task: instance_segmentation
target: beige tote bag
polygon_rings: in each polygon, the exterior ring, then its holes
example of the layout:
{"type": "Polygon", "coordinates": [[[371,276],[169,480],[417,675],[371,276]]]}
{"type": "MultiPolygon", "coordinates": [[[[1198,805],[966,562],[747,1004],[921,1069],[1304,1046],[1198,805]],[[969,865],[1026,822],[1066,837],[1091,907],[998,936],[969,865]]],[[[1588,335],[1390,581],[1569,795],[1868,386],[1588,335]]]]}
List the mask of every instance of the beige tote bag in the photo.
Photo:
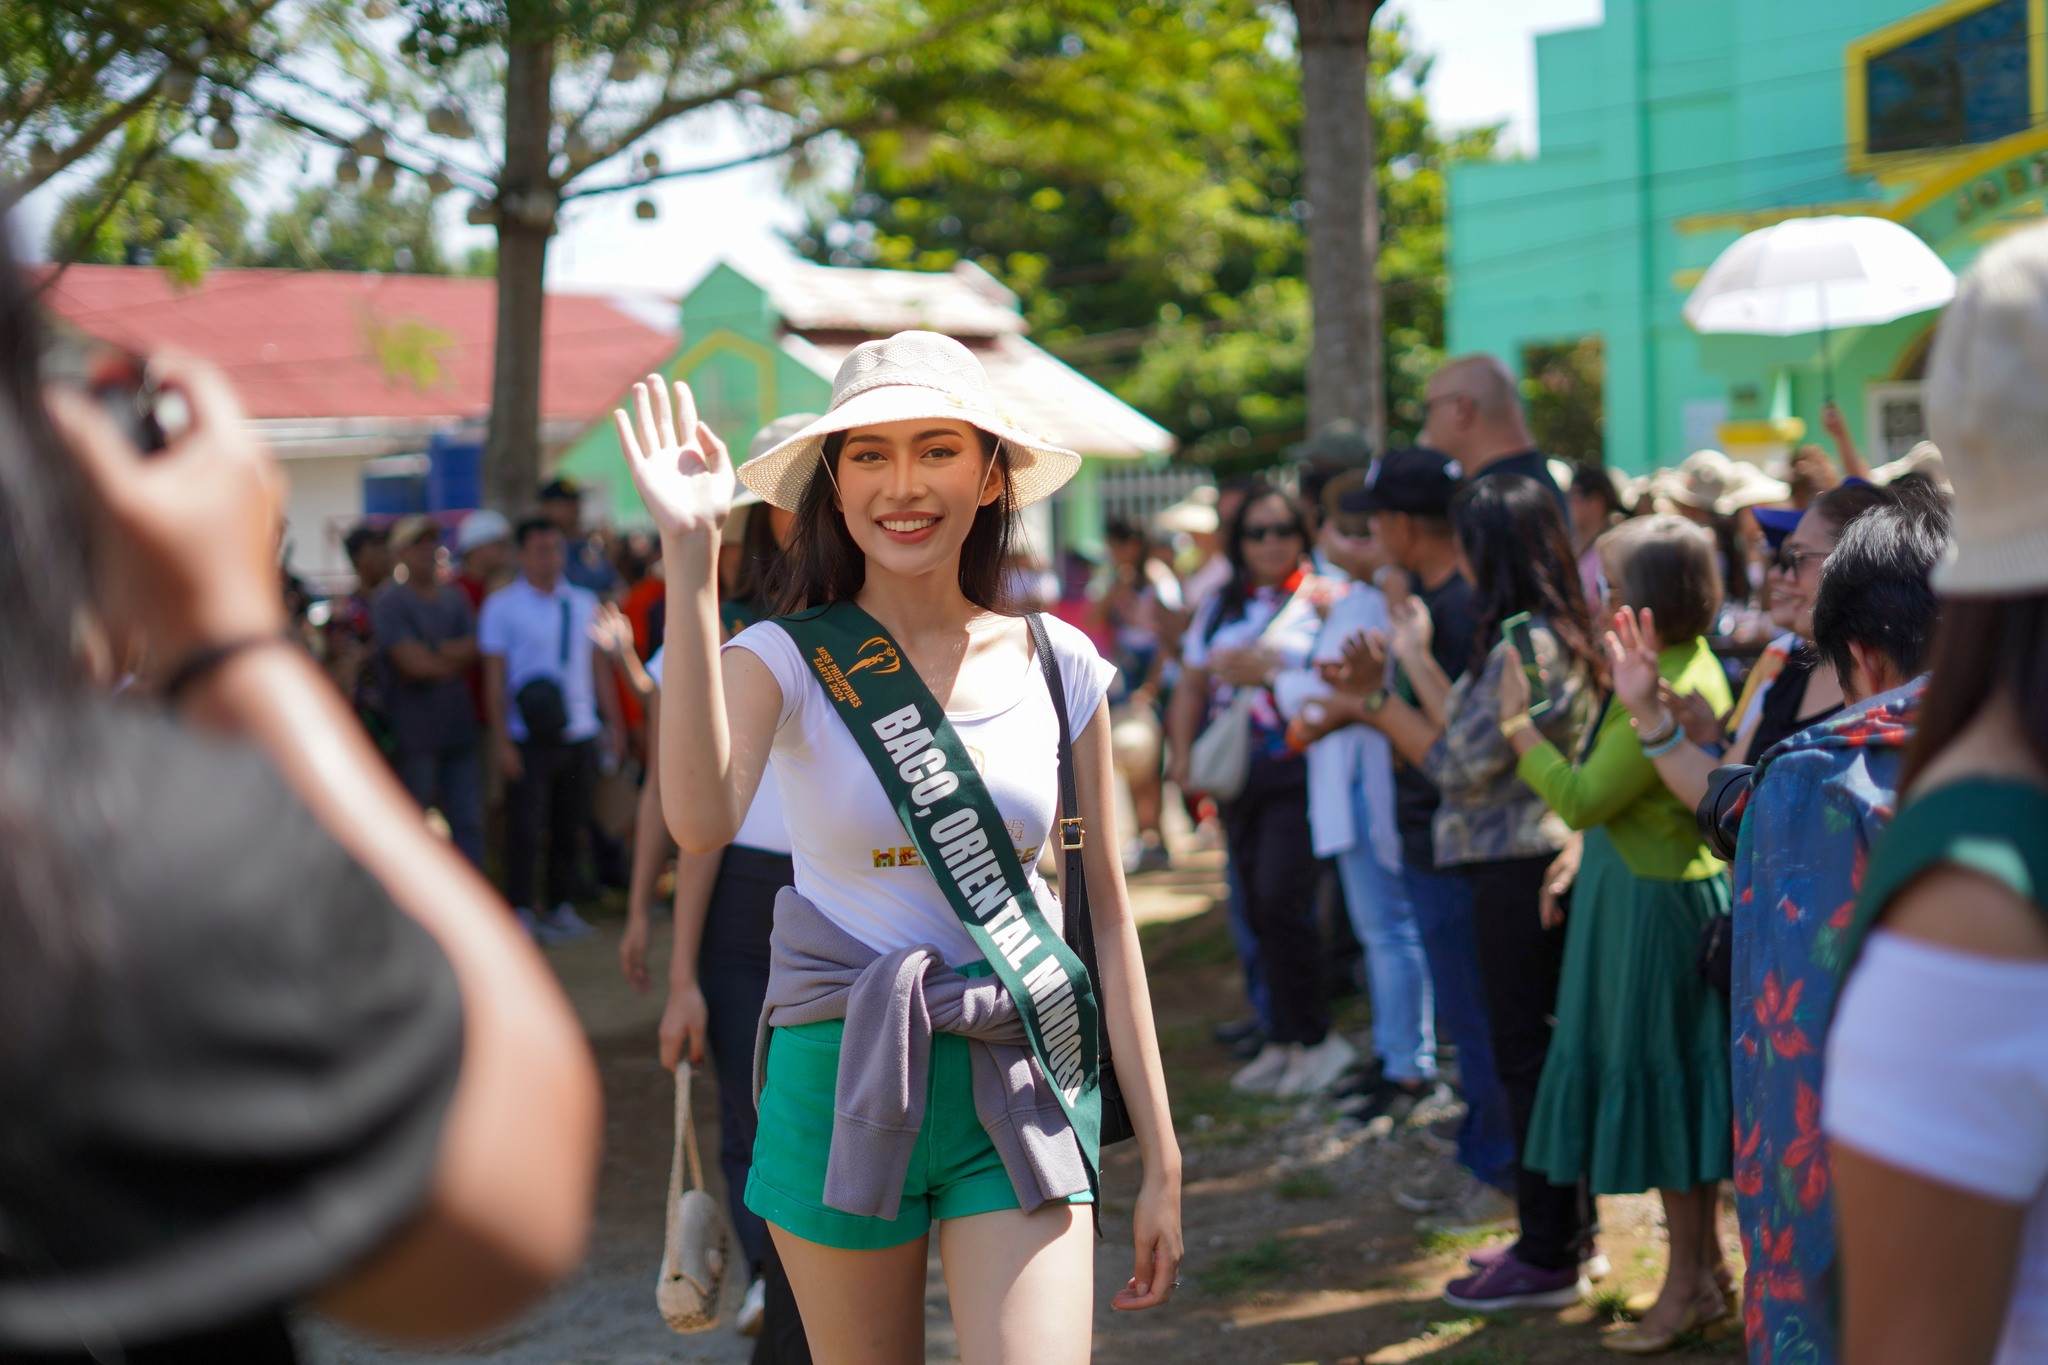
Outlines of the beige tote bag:
{"type": "Polygon", "coordinates": [[[743,1274],[736,1272],[735,1238],[724,1206],[708,1192],[690,1106],[691,1066],[685,1059],[676,1068],[676,1132],[666,1213],[664,1249],[656,1289],[657,1305],[666,1324],[679,1334],[707,1331],[733,1312],[745,1287],[743,1274]]]}

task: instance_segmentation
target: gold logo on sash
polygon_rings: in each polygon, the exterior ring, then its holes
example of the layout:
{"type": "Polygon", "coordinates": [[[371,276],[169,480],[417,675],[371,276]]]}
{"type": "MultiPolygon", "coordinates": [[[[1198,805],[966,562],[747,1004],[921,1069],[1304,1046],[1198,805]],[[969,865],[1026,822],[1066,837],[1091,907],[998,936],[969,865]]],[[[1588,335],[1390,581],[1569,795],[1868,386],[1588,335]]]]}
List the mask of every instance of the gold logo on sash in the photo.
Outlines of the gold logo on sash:
{"type": "Polygon", "coordinates": [[[876,636],[861,644],[861,658],[843,671],[846,676],[870,668],[878,675],[892,674],[900,670],[901,662],[897,651],[884,637],[876,636]]]}
{"type": "MultiPolygon", "coordinates": [[[[859,698],[832,656],[823,646],[817,646],[814,652],[811,662],[827,691],[834,700],[843,702],[857,708],[861,705],[859,698]]],[[[856,670],[863,665],[855,664],[856,670]]]]}

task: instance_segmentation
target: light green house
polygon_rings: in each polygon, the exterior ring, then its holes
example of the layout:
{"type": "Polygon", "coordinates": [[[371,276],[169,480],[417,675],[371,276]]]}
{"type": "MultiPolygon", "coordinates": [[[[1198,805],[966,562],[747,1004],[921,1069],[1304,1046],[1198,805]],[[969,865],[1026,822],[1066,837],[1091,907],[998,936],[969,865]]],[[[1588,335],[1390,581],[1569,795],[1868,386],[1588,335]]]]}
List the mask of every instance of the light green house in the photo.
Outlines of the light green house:
{"type": "MultiPolygon", "coordinates": [[[[1836,213],[1885,216],[1909,226],[1958,272],[1993,238],[2042,216],[2048,165],[2048,0],[1648,0],[1608,0],[1601,26],[1543,35],[1536,40],[1539,153],[1528,160],[1460,165],[1451,174],[1448,333],[1453,350],[1491,351],[1519,368],[1527,347],[1597,336],[1603,345],[1606,458],[1627,472],[1671,464],[1702,445],[1765,461],[1817,426],[1824,397],[1818,338],[1699,337],[1684,324],[1679,309],[1706,265],[1745,231],[1796,216],[1836,213]]],[[[1838,331],[1830,340],[1837,400],[1873,464],[1899,455],[1924,434],[1918,395],[1934,312],[1879,327],[1838,331]]]]}
{"type": "MultiPolygon", "coordinates": [[[[1173,450],[1172,434],[1029,341],[1016,296],[979,267],[964,262],[947,273],[855,269],[789,261],[765,268],[717,264],[681,301],[681,341],[661,372],[690,383],[704,417],[741,459],[755,432],[780,415],[826,409],[834,375],[845,356],[861,342],[911,328],[941,332],[965,343],[983,363],[999,406],[1021,425],[1084,455],[1082,470],[1056,497],[1025,511],[1024,527],[1035,548],[1047,555],[1066,547],[1098,548],[1102,534],[1101,479],[1106,469],[1163,461],[1173,450]]],[[[629,526],[647,520],[626,469],[609,417],[576,440],[556,467],[597,492],[610,519],[629,526]]]]}

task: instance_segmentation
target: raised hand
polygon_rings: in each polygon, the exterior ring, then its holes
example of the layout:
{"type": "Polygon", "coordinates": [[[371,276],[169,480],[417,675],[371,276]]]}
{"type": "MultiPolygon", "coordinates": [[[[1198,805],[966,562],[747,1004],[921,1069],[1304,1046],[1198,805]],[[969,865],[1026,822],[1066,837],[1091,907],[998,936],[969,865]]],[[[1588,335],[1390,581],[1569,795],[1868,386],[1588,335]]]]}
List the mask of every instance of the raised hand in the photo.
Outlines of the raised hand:
{"type": "Polygon", "coordinates": [[[726,448],[709,426],[699,420],[691,390],[681,381],[674,382],[672,404],[668,381],[651,374],[646,381],[635,384],[633,406],[638,423],[622,408],[614,411],[617,432],[637,490],[662,534],[671,537],[718,532],[732,508],[735,476],[726,448]]]}
{"type": "Polygon", "coordinates": [[[1646,608],[1638,616],[1625,609],[1613,615],[1614,628],[1606,634],[1603,642],[1616,694],[1640,726],[1656,727],[1664,711],[1658,693],[1659,678],[1656,653],[1649,643],[1655,639],[1654,615],[1646,608]]]}
{"type": "Polygon", "coordinates": [[[1498,716],[1503,725],[1517,715],[1526,715],[1532,700],[1527,674],[1521,664],[1519,655],[1510,644],[1503,642],[1494,651],[1501,661],[1497,699],[1498,716]]]}

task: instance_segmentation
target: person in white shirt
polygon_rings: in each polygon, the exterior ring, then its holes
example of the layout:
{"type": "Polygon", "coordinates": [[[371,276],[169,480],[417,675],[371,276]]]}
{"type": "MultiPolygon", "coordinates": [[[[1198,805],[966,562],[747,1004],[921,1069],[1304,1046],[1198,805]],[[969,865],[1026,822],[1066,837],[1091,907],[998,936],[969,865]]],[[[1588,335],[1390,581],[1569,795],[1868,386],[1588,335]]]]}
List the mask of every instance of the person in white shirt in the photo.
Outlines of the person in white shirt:
{"type": "MultiPolygon", "coordinates": [[[[935,1058],[975,1046],[920,1006],[904,1029],[857,1034],[853,1017],[777,1018],[778,972],[802,985],[829,970],[852,980],[823,1005],[852,1013],[848,995],[897,963],[918,965],[900,993],[964,992],[971,977],[999,976],[940,884],[787,624],[753,624],[721,650],[712,568],[736,473],[685,385],[651,375],[616,424],[636,486],[662,534],[669,587],[658,768],[663,812],[680,846],[699,854],[732,841],[771,763],[781,786],[796,883],[777,903],[759,1126],[746,1202],[767,1218],[812,1341],[847,1365],[923,1359],[928,1252],[935,1220],[962,1357],[1078,1365],[1090,1358],[1096,1261],[1087,1164],[1096,1157],[1063,1109],[993,1125],[979,1115],[972,1084],[945,1083],[935,1058]],[[909,1063],[925,1074],[908,1083],[923,1105],[908,1128],[869,1131],[835,1121],[835,1099],[909,1063]],[[935,1158],[914,1165],[898,1188],[834,1193],[833,1155],[892,1154],[898,1137],[929,1143],[935,1158]],[[816,970],[796,961],[795,921],[808,933],[816,970]]],[[[1127,1311],[1170,1301],[1181,1261],[1180,1168],[1140,955],[1113,834],[1106,664],[1079,630],[1046,619],[1050,660],[1038,657],[1027,623],[1003,609],[1001,567],[1016,508],[1056,490],[1081,460],[1000,416],[976,356],[954,339],[915,330],[856,347],[841,365],[827,415],[745,465],[738,477],[797,522],[770,589],[782,621],[813,608],[866,613],[888,647],[862,685],[901,671],[895,686],[921,682],[968,754],[1007,830],[979,831],[982,849],[1008,832],[1029,869],[1057,814],[1058,718],[1043,665],[1052,663],[1066,693],[1099,969],[1101,1016],[1145,1171],[1130,1219],[1134,1272],[1113,1303],[1127,1311]]],[[[1034,1050],[1018,1068],[1032,1093],[1049,1074],[1034,1050]]],[[[819,647],[843,695],[860,696],[853,683],[819,647]]],[[[1003,985],[992,1008],[1024,1009],[1003,985]]],[[[1040,882],[1027,873],[1031,903],[1048,903],[1040,882]]]]}
{"type": "Polygon", "coordinates": [[[478,622],[478,647],[483,657],[486,709],[500,772],[506,780],[505,890],[523,925],[543,943],[588,937],[595,931],[576,914],[572,902],[580,890],[584,834],[591,814],[601,740],[617,755],[620,732],[617,695],[604,654],[593,646],[591,632],[600,608],[596,594],[568,583],[564,575],[566,548],[562,532],[546,519],[522,521],[515,534],[520,577],[485,600],[478,622]],[[547,910],[535,909],[535,868],[543,826],[548,832],[547,910]]]}
{"type": "Polygon", "coordinates": [[[1435,1019],[1432,984],[1415,909],[1404,882],[1401,840],[1395,821],[1393,753],[1384,735],[1344,714],[1352,699],[1336,697],[1323,674],[1344,664],[1345,645],[1355,637],[1392,632],[1386,596],[1371,580],[1381,561],[1369,537],[1353,537],[1327,525],[1320,541],[1333,566],[1353,578],[1348,592],[1329,607],[1308,666],[1284,671],[1276,681],[1275,694],[1290,723],[1289,742],[1306,746],[1309,775],[1309,816],[1316,857],[1335,859],[1351,924],[1365,952],[1373,1006],[1373,1043],[1381,1074],[1363,1093],[1342,1099],[1339,1110],[1366,1123],[1383,1116],[1400,1123],[1436,1091],[1435,1019]]]}

